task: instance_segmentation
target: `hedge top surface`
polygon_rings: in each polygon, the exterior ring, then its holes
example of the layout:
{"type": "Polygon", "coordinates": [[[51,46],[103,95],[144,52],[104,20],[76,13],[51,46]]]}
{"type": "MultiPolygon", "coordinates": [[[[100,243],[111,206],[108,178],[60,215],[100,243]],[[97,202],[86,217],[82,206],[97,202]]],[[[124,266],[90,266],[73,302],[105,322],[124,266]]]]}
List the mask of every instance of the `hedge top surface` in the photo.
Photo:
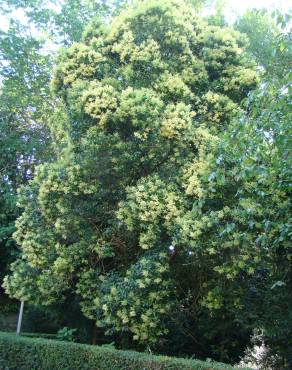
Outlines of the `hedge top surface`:
{"type": "Polygon", "coordinates": [[[64,370],[93,369],[99,370],[108,369],[114,370],[121,369],[141,370],[143,369],[164,370],[186,369],[184,370],[202,369],[215,370],[220,369],[229,370],[234,369],[234,366],[212,362],[206,362],[198,360],[168,357],[151,355],[132,351],[125,351],[88,345],[36,338],[30,338],[18,336],[14,334],[0,332],[0,365],[1,369],[18,370],[49,370],[60,369],[64,370]]]}

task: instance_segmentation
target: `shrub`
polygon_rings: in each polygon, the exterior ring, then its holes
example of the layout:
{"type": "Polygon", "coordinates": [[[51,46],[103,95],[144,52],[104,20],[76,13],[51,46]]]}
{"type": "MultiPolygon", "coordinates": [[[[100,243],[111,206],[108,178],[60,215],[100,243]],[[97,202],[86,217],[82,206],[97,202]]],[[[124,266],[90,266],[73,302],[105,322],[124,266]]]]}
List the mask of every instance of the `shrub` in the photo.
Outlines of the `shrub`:
{"type": "Polygon", "coordinates": [[[87,370],[121,370],[173,370],[180,369],[193,370],[206,369],[210,370],[225,369],[233,369],[233,366],[210,362],[162,356],[156,356],[130,351],[124,351],[80,344],[35,338],[28,338],[6,333],[0,333],[0,368],[7,370],[80,370],[78,369],[87,370]]]}
{"type": "Polygon", "coordinates": [[[65,327],[61,329],[60,329],[57,334],[56,339],[63,341],[75,342],[76,339],[75,336],[77,329],[67,328],[69,327],[65,327]]]}

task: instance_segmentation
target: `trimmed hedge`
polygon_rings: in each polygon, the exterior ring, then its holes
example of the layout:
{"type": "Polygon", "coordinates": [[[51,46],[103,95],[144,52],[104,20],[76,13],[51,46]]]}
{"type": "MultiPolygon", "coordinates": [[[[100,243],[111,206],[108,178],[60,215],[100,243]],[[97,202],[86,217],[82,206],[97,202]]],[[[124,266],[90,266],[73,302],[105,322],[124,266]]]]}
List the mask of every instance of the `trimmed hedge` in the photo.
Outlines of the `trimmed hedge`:
{"type": "Polygon", "coordinates": [[[138,352],[117,350],[95,346],[35,338],[28,338],[0,332],[0,369],[3,370],[179,370],[197,370],[202,369],[207,370],[230,370],[235,368],[231,366],[218,363],[213,363],[187,359],[174,358],[163,356],[154,356],[138,352]]]}
{"type": "Polygon", "coordinates": [[[57,337],[57,334],[40,333],[36,333],[22,332],[20,335],[24,337],[37,338],[54,339],[58,338],[57,337]]]}

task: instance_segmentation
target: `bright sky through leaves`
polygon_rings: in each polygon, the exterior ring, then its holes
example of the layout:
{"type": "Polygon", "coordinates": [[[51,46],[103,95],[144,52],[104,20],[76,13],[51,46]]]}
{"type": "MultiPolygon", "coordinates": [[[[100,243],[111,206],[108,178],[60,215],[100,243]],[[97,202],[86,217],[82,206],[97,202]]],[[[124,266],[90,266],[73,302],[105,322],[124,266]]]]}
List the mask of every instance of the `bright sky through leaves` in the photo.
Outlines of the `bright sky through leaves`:
{"type": "MultiPolygon", "coordinates": [[[[265,8],[271,10],[278,9],[284,12],[286,12],[292,9],[292,0],[247,0],[243,1],[235,0],[226,0],[226,5],[224,13],[226,17],[229,22],[233,22],[238,14],[243,14],[247,9],[254,8],[265,8]]],[[[0,29],[7,30],[9,26],[9,17],[0,15],[0,29]]],[[[13,18],[25,21],[23,11],[20,9],[13,13],[13,18]]]]}

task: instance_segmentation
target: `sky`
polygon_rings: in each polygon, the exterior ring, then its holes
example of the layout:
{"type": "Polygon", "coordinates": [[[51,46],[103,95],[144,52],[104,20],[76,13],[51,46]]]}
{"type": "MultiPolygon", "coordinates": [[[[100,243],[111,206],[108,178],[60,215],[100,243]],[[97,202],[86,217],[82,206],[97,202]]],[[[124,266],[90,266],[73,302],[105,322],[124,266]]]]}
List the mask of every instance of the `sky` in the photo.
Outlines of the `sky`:
{"type": "MultiPolygon", "coordinates": [[[[228,22],[233,23],[237,15],[243,14],[247,9],[258,8],[256,9],[266,8],[270,10],[276,9],[276,8],[284,12],[287,12],[292,9],[292,0],[226,0],[226,5],[224,13],[226,18],[228,22]]],[[[6,16],[0,15],[0,29],[7,31],[9,24],[9,18],[6,16]]],[[[25,18],[21,10],[17,10],[13,15],[13,19],[19,19],[25,23],[25,18]]]]}
{"type": "Polygon", "coordinates": [[[276,8],[285,10],[286,12],[289,8],[292,8],[292,0],[228,0],[227,3],[230,7],[231,8],[235,10],[239,13],[242,14],[246,9],[251,8],[268,8],[272,9],[276,8]]]}
{"type": "Polygon", "coordinates": [[[227,0],[227,4],[226,8],[225,15],[228,21],[234,21],[237,15],[243,14],[247,9],[258,8],[256,9],[266,8],[270,10],[278,9],[283,12],[287,12],[292,9],[292,0],[227,0]]]}

